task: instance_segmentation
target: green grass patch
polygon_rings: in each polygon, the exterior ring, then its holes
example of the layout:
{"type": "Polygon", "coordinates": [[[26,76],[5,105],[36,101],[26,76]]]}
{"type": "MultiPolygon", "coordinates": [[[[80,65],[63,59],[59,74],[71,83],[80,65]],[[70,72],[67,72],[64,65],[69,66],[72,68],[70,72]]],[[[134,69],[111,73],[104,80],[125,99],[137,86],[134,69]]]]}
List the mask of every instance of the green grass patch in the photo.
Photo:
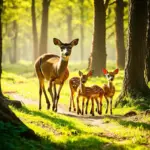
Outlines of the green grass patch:
{"type": "MultiPolygon", "coordinates": [[[[150,143],[150,117],[140,114],[141,110],[134,106],[130,107],[129,106],[113,109],[113,113],[115,116],[103,115],[98,118],[96,126],[89,125],[81,120],[69,116],[56,113],[46,109],[46,104],[44,96],[42,98],[42,104],[43,106],[42,111],[38,111],[38,108],[35,106],[25,106],[21,109],[16,109],[12,107],[11,108],[22,121],[28,126],[32,129],[41,137],[41,141],[39,142],[25,139],[18,136],[18,131],[15,130],[15,128],[8,124],[4,125],[3,123],[0,123],[0,132],[3,132],[0,135],[1,145],[0,149],[24,150],[28,149],[39,150],[59,149],[63,150],[94,150],[105,149],[109,150],[124,149],[140,149],[149,149],[150,143]],[[120,117],[116,118],[116,115],[123,115],[131,110],[136,110],[139,116],[124,118],[120,117]]],[[[34,67],[32,63],[21,62],[20,64],[14,65],[7,64],[3,65],[2,84],[3,91],[6,96],[8,96],[8,93],[15,92],[23,97],[28,98],[34,100],[38,103],[39,89],[38,81],[37,77],[33,76],[34,72],[34,67]]],[[[70,92],[69,90],[68,79],[65,83],[61,93],[59,103],[63,104],[68,110],[69,104],[69,100],[70,92]]],[[[78,70],[86,71],[87,61],[82,64],[76,63],[70,63],[69,67],[70,69],[70,78],[74,76],[78,76],[78,70]]],[[[115,79],[114,84],[116,88],[116,92],[113,101],[113,105],[117,97],[120,93],[122,86],[124,72],[121,69],[119,73],[115,79]]],[[[88,87],[94,84],[101,85],[108,83],[104,77],[98,78],[100,77],[91,77],[87,83],[88,87]]],[[[114,70],[115,66],[113,62],[108,62],[108,70],[114,70]]],[[[104,114],[106,106],[105,100],[103,100],[103,114],[104,114]]],[[[47,83],[45,80],[45,85],[47,88],[47,83]]]]}

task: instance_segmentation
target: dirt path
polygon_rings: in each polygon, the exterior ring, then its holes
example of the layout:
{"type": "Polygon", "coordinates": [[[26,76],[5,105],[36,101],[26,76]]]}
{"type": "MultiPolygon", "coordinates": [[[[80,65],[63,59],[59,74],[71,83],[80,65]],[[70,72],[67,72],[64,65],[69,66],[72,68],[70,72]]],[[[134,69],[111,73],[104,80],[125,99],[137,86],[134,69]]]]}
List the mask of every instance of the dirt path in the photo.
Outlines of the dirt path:
{"type": "MultiPolygon", "coordinates": [[[[58,107],[58,113],[68,116],[79,119],[81,121],[85,124],[91,126],[99,126],[106,131],[109,131],[117,127],[116,126],[116,125],[112,123],[108,122],[103,119],[108,118],[120,118],[123,116],[117,116],[115,115],[111,116],[107,115],[99,116],[93,116],[95,117],[88,115],[83,115],[85,116],[79,115],[77,115],[76,112],[69,112],[68,110],[68,106],[67,106],[64,104],[59,104],[58,107]]],[[[33,105],[38,107],[38,101],[36,100],[29,99],[25,98],[22,96],[14,92],[10,93],[12,92],[8,93],[7,94],[16,100],[18,100],[22,102],[25,106],[29,105],[33,105]]]]}

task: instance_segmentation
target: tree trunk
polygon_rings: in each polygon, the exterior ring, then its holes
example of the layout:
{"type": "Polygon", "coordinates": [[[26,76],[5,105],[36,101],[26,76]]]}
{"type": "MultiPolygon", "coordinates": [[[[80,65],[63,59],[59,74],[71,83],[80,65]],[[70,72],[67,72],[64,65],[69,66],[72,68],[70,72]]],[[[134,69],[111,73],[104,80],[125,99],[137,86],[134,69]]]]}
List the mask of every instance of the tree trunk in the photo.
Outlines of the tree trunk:
{"type": "Polygon", "coordinates": [[[69,6],[66,8],[68,9],[67,16],[67,22],[68,36],[68,42],[72,40],[72,8],[73,7],[69,6]]]}
{"type": "Polygon", "coordinates": [[[116,0],[116,10],[115,8],[116,14],[116,20],[115,24],[116,32],[116,55],[117,63],[117,67],[123,69],[125,65],[125,51],[124,36],[124,23],[123,19],[124,15],[124,4],[123,0],[116,0]]]}
{"type": "Polygon", "coordinates": [[[106,38],[105,31],[106,33],[105,20],[106,15],[104,1],[102,0],[94,0],[94,25],[93,42],[91,56],[90,65],[90,69],[94,70],[94,76],[101,76],[102,74],[102,68],[106,68],[106,46],[105,48],[106,43],[105,38],[106,38]]]}
{"type": "Polygon", "coordinates": [[[0,10],[0,96],[4,95],[2,93],[1,81],[2,69],[2,15],[1,17],[2,12],[3,0],[0,0],[0,7],[1,5],[0,10]]]}
{"type": "Polygon", "coordinates": [[[39,137],[35,134],[33,130],[30,129],[17,117],[11,110],[2,98],[0,98],[0,121],[5,122],[3,123],[8,123],[8,122],[15,126],[16,129],[18,129],[18,131],[22,130],[23,127],[24,129],[24,131],[20,132],[20,136],[24,137],[28,139],[40,140],[40,137],[39,137]]]}
{"type": "Polygon", "coordinates": [[[149,91],[148,87],[146,84],[144,77],[144,69],[145,57],[146,43],[146,39],[147,19],[147,0],[130,0],[130,6],[129,17],[130,15],[129,22],[129,34],[128,47],[126,61],[125,72],[125,76],[124,78],[122,91],[119,97],[117,103],[116,101],[116,106],[120,103],[128,102],[129,103],[127,100],[127,97],[130,97],[136,99],[134,100],[138,100],[135,98],[139,98],[139,96],[145,96],[149,91]],[[122,99],[126,101],[123,102],[122,99]]]}
{"type": "Polygon", "coordinates": [[[40,40],[39,51],[40,55],[45,54],[43,53],[47,53],[47,47],[48,33],[48,17],[49,9],[50,1],[52,0],[43,0],[43,6],[42,4],[43,8],[42,13],[42,17],[41,32],[40,40]]]}
{"type": "Polygon", "coordinates": [[[1,87],[1,81],[2,65],[1,67],[2,61],[2,23],[1,19],[2,19],[1,17],[3,4],[3,0],[0,0],[0,7],[1,5],[0,10],[0,121],[3,121],[4,123],[8,122],[15,126],[16,130],[18,127],[18,130],[23,130],[19,127],[24,127],[24,131],[20,132],[20,136],[28,138],[33,139],[39,140],[39,137],[35,134],[33,130],[29,129],[26,125],[24,125],[22,121],[17,117],[16,116],[7,105],[8,101],[4,99],[3,98],[1,87]]]}
{"type": "Polygon", "coordinates": [[[38,37],[37,33],[36,18],[35,4],[35,0],[32,0],[31,15],[32,13],[32,26],[33,40],[33,60],[35,61],[39,55],[38,50],[38,37]]]}
{"type": "Polygon", "coordinates": [[[84,7],[83,3],[84,5],[84,0],[79,0],[80,2],[80,14],[81,12],[80,17],[81,22],[80,27],[80,31],[81,35],[80,39],[81,49],[81,63],[84,59],[84,7]]]}
{"type": "Polygon", "coordinates": [[[17,51],[17,44],[18,30],[17,22],[15,19],[13,22],[13,30],[14,34],[13,43],[13,59],[12,63],[16,63],[17,61],[17,54],[18,56],[17,51]]]}
{"type": "Polygon", "coordinates": [[[148,83],[150,80],[150,0],[148,0],[148,17],[147,22],[148,26],[147,39],[147,46],[146,59],[145,68],[145,72],[146,82],[148,83]]]}

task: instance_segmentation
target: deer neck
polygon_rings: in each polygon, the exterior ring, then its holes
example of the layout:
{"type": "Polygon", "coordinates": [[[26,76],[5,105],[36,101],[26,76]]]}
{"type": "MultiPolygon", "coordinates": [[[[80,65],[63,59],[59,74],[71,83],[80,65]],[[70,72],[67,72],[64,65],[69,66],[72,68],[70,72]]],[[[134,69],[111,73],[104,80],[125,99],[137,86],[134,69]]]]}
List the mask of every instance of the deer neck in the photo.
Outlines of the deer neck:
{"type": "Polygon", "coordinates": [[[84,93],[85,89],[85,85],[82,83],[80,83],[80,92],[83,93],[84,93]]]}
{"type": "Polygon", "coordinates": [[[68,60],[64,60],[61,56],[57,64],[57,75],[60,76],[63,72],[64,74],[64,72],[68,65],[68,60]]]}
{"type": "Polygon", "coordinates": [[[114,86],[113,85],[112,81],[108,81],[108,86],[110,89],[114,86]]]}

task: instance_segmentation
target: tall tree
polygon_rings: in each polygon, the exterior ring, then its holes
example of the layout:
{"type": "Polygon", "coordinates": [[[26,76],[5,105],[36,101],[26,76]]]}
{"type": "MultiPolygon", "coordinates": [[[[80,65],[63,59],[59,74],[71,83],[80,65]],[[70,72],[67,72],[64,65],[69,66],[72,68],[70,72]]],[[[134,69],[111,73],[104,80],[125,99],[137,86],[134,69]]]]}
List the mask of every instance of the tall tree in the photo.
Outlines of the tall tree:
{"type": "Polygon", "coordinates": [[[1,82],[2,68],[2,12],[3,4],[3,0],[0,0],[0,96],[3,96],[2,91],[1,82]]]}
{"type": "Polygon", "coordinates": [[[43,11],[42,9],[42,17],[41,32],[40,40],[39,51],[40,55],[45,54],[43,53],[47,53],[47,46],[48,32],[48,21],[49,7],[51,0],[43,0],[42,7],[43,11]]]}
{"type": "Polygon", "coordinates": [[[18,27],[17,22],[15,19],[13,22],[13,30],[14,34],[13,41],[13,54],[12,63],[16,63],[17,61],[18,56],[17,58],[18,55],[17,50],[17,45],[18,31],[18,27]]]}
{"type": "Polygon", "coordinates": [[[68,6],[67,9],[67,23],[68,37],[68,42],[72,40],[72,31],[73,33],[72,28],[72,12],[73,14],[72,10],[72,6],[68,6]]]}
{"type": "Polygon", "coordinates": [[[124,14],[124,4],[123,0],[116,0],[116,6],[115,10],[116,14],[115,22],[116,34],[116,52],[117,56],[116,57],[117,63],[117,67],[122,68],[123,70],[125,63],[125,51],[124,36],[124,20],[123,22],[124,14]]]}
{"type": "Polygon", "coordinates": [[[101,76],[102,74],[102,68],[106,68],[106,9],[108,5],[109,0],[106,0],[105,4],[104,1],[105,0],[94,0],[94,30],[93,37],[92,50],[90,58],[90,65],[91,66],[87,67],[93,70],[94,70],[94,76],[101,76]]]}
{"type": "Polygon", "coordinates": [[[120,101],[120,103],[122,103],[122,99],[126,100],[125,99],[130,96],[132,98],[138,98],[139,94],[141,96],[143,96],[149,92],[148,85],[147,87],[144,77],[145,59],[146,41],[147,21],[147,0],[130,0],[129,20],[129,28],[128,47],[126,58],[125,74],[123,84],[122,91],[116,103],[116,107],[120,101]]]}
{"type": "Polygon", "coordinates": [[[148,17],[147,22],[148,26],[147,39],[147,47],[146,56],[145,71],[146,82],[148,83],[150,80],[150,0],[148,0],[148,17]]]}
{"type": "Polygon", "coordinates": [[[32,13],[32,27],[33,41],[33,60],[35,61],[37,58],[39,54],[38,51],[38,37],[37,32],[36,17],[35,2],[35,0],[32,0],[31,15],[32,13]]]}
{"type": "Polygon", "coordinates": [[[81,51],[81,61],[83,61],[84,57],[84,0],[79,0],[80,4],[80,19],[81,23],[80,24],[80,35],[81,33],[80,37],[81,51]]]}

